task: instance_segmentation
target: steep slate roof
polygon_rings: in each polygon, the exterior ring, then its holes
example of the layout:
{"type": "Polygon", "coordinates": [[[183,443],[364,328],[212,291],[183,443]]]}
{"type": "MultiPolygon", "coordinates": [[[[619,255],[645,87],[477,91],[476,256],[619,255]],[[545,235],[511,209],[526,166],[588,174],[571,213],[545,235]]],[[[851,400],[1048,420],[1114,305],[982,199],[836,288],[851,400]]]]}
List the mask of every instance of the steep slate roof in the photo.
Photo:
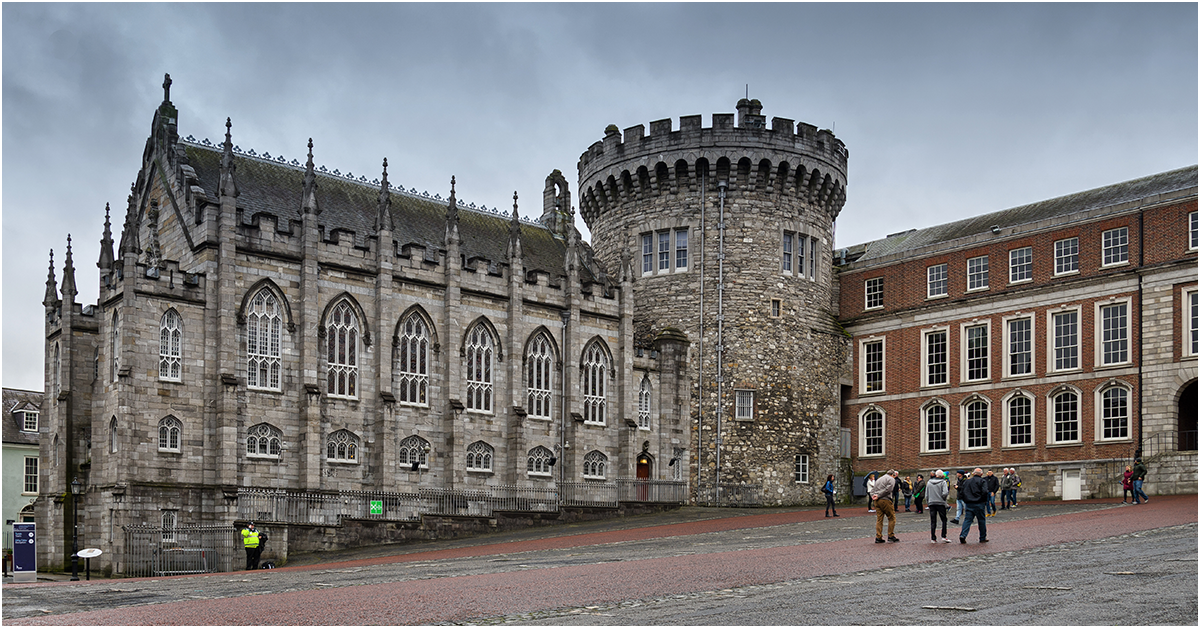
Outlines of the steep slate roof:
{"type": "MultiPolygon", "coordinates": [[[[21,426],[16,417],[14,411],[27,409],[40,412],[40,408],[44,394],[40,392],[3,388],[2,393],[3,416],[2,439],[4,444],[15,444],[36,446],[39,444],[38,433],[22,431],[21,426]]],[[[44,417],[39,417],[39,427],[44,417]]]]}
{"type": "Polygon", "coordinates": [[[866,261],[986,233],[995,225],[1005,228],[1068,215],[1079,212],[1122,204],[1161,194],[1197,187],[1197,166],[1192,166],[1124,182],[932,227],[895,234],[884,239],[853,246],[847,249],[848,261],[866,261]]]}
{"type": "MultiPolygon", "coordinates": [[[[243,212],[243,220],[247,225],[259,213],[277,216],[280,228],[285,228],[289,220],[300,220],[304,169],[296,166],[248,156],[235,152],[236,180],[240,194],[236,203],[243,212]]],[[[356,244],[362,246],[367,237],[373,235],[378,208],[379,185],[353,180],[317,171],[318,223],[324,227],[327,236],[336,229],[354,232],[356,244]]],[[[393,221],[393,238],[399,246],[418,244],[433,250],[443,250],[448,200],[431,199],[392,187],[390,192],[393,221]]],[[[459,203],[459,229],[462,253],[466,259],[481,257],[499,265],[506,265],[510,217],[473,209],[459,203]]],[[[553,280],[565,274],[566,243],[541,226],[522,222],[520,226],[523,261],[526,272],[537,270],[548,272],[553,280]]],[[[221,149],[183,141],[188,163],[196,171],[200,185],[211,200],[219,198],[221,149]]],[[[581,283],[604,281],[606,274],[586,244],[581,243],[581,283]]],[[[529,213],[540,215],[541,207],[529,213]]]]}

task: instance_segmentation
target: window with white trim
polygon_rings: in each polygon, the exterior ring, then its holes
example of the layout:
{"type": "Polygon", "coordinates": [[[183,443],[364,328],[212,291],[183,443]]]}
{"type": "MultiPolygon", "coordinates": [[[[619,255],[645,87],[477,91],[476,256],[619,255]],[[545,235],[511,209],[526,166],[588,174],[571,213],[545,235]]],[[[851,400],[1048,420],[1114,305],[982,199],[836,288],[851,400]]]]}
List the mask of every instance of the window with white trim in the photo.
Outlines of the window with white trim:
{"type": "Polygon", "coordinates": [[[922,424],[922,453],[948,451],[948,408],[940,402],[931,402],[925,406],[922,412],[923,417],[922,424]]]}
{"type": "Polygon", "coordinates": [[[1033,320],[1032,315],[1006,319],[1006,344],[1007,348],[1006,357],[1007,366],[1006,373],[1007,377],[1021,377],[1033,374],[1033,320]]]}
{"type": "Polygon", "coordinates": [[[580,374],[584,397],[584,422],[603,426],[606,422],[606,413],[607,399],[606,394],[608,370],[607,356],[603,349],[598,342],[593,342],[585,351],[580,374]]]}
{"type": "Polygon", "coordinates": [[[883,307],[883,297],[884,277],[873,278],[867,279],[865,283],[865,309],[875,309],[883,307]]]}
{"type": "Polygon", "coordinates": [[[282,310],[276,296],[269,289],[265,288],[257,293],[250,302],[246,316],[247,388],[281,391],[281,354],[282,310]]]}
{"type": "Polygon", "coordinates": [[[944,263],[927,267],[927,297],[931,298],[945,296],[948,294],[948,264],[944,263]]]}
{"type": "Polygon", "coordinates": [[[755,417],[755,390],[740,390],[735,390],[735,419],[740,420],[753,420],[755,417]]]}
{"type": "Polygon", "coordinates": [[[860,456],[884,456],[885,448],[884,436],[885,432],[885,415],[878,409],[871,407],[862,413],[860,417],[860,456]]]}
{"type": "Polygon", "coordinates": [[[527,476],[534,476],[547,477],[551,475],[553,465],[550,461],[554,459],[553,453],[545,447],[541,446],[537,446],[528,452],[527,459],[527,476]]]}
{"type": "Polygon", "coordinates": [[[1184,290],[1183,296],[1184,308],[1185,308],[1184,317],[1185,330],[1183,334],[1183,355],[1188,356],[1196,356],[1200,351],[1200,302],[1198,302],[1198,291],[1194,288],[1184,290]]]}
{"type": "Polygon", "coordinates": [[[689,235],[687,229],[674,229],[675,239],[675,271],[681,271],[685,270],[689,267],[688,254],[688,239],[689,235]]]}
{"type": "Polygon", "coordinates": [[[862,392],[867,393],[881,392],[885,390],[885,366],[884,339],[863,340],[860,345],[862,392]]]}
{"type": "Polygon", "coordinates": [[[360,332],[357,317],[349,302],[342,299],[333,309],[326,323],[325,331],[327,350],[326,354],[327,364],[327,394],[332,397],[357,399],[358,367],[357,351],[360,332]]]}
{"type": "Polygon", "coordinates": [[[1059,275],[1078,272],[1079,268],[1079,241],[1078,237],[1072,237],[1055,242],[1055,275],[1059,275]]]}
{"type": "Polygon", "coordinates": [[[408,316],[402,324],[397,350],[396,377],[398,384],[398,402],[404,405],[428,406],[430,331],[424,319],[415,312],[408,316]]]}
{"type": "Polygon", "coordinates": [[[651,388],[648,376],[643,376],[639,387],[638,410],[638,427],[642,429],[650,430],[651,400],[651,388]]]}
{"type": "Polygon", "coordinates": [[[1015,249],[1009,251],[1010,273],[1009,283],[1014,283],[1031,280],[1032,278],[1032,247],[1024,247],[1015,249]]]}
{"type": "Polygon", "coordinates": [[[1050,443],[1055,444],[1080,442],[1079,405],[1079,394],[1072,389],[1066,389],[1052,393],[1050,400],[1052,421],[1050,428],[1050,443]]]}
{"type": "Polygon", "coordinates": [[[1200,237],[1198,233],[1198,212],[1194,211],[1189,213],[1188,217],[1189,223],[1189,250],[1197,250],[1198,246],[1198,237],[1200,237]]]}
{"type": "Polygon", "coordinates": [[[670,231],[661,231],[657,233],[658,243],[658,272],[665,272],[670,270],[670,257],[671,253],[670,242],[670,231]]]}
{"type": "Polygon", "coordinates": [[[1097,305],[1099,311],[1097,318],[1099,342],[1098,350],[1099,364],[1103,366],[1108,366],[1124,364],[1130,362],[1129,339],[1129,301],[1122,301],[1115,303],[1097,305]]]}
{"type": "Polygon", "coordinates": [[[23,494],[37,494],[39,491],[39,458],[35,456],[24,456],[23,479],[23,494]]]}
{"type": "Polygon", "coordinates": [[[598,451],[591,451],[585,455],[583,466],[583,479],[604,479],[606,471],[607,457],[602,453],[598,451]]]}
{"type": "Polygon", "coordinates": [[[641,237],[642,267],[642,274],[644,275],[653,273],[654,268],[653,263],[654,245],[653,234],[649,233],[643,233],[641,237]]]}
{"type": "Polygon", "coordinates": [[[494,340],[484,324],[476,324],[468,334],[465,354],[466,362],[466,409],[471,412],[492,413],[493,405],[493,375],[492,364],[494,353],[494,340]]]}
{"type": "Polygon", "coordinates": [[[1128,262],[1128,227],[1121,227],[1115,229],[1104,231],[1102,235],[1103,266],[1109,266],[1128,262]]]}
{"type": "Polygon", "coordinates": [[[158,450],[162,452],[170,452],[177,453],[181,451],[181,439],[182,423],[176,418],[171,415],[160,420],[158,426],[158,450]]]}
{"type": "Polygon", "coordinates": [[[988,255],[967,259],[967,267],[968,291],[981,290],[989,288],[989,272],[988,255]]]}
{"type": "Polygon", "coordinates": [[[795,255],[794,251],[795,237],[796,233],[789,231],[784,231],[782,239],[782,248],[781,271],[788,274],[793,273],[795,255]]]}
{"type": "Polygon", "coordinates": [[[783,231],[782,241],[781,271],[786,274],[790,274],[799,277],[807,276],[811,279],[815,279],[816,269],[816,237],[810,239],[806,234],[790,231],[783,231]],[[806,271],[806,255],[809,264],[806,271]]]}
{"type": "Polygon", "coordinates": [[[18,413],[21,414],[20,421],[21,431],[28,432],[38,432],[39,412],[35,411],[26,410],[18,413]]]}
{"type": "Polygon", "coordinates": [[[796,483],[809,483],[809,456],[806,454],[795,454],[794,477],[796,483]]]}
{"type": "Polygon", "coordinates": [[[494,448],[488,444],[482,441],[478,441],[468,446],[466,454],[466,471],[483,472],[491,472],[493,467],[494,448]]]}
{"type": "Polygon", "coordinates": [[[430,451],[430,445],[428,441],[416,435],[412,435],[401,440],[397,452],[397,461],[400,468],[404,470],[410,470],[413,464],[417,463],[419,469],[428,469],[428,455],[430,451]]]}
{"type": "Polygon", "coordinates": [[[282,433],[276,428],[264,422],[251,427],[247,432],[246,449],[247,457],[266,458],[279,458],[282,450],[282,433]]]}
{"type": "Polygon", "coordinates": [[[1101,389],[1099,393],[1100,424],[1097,431],[1100,436],[1100,440],[1125,440],[1130,438],[1130,426],[1129,389],[1119,384],[1113,384],[1101,389]]]}
{"type": "Polygon", "coordinates": [[[977,324],[963,327],[964,381],[979,381],[989,379],[989,343],[989,324],[977,324]]]}
{"type": "Polygon", "coordinates": [[[526,410],[530,418],[548,420],[552,418],[552,409],[554,353],[549,339],[544,332],[539,332],[530,343],[526,355],[526,393],[527,405],[526,410]]]}
{"type": "Polygon", "coordinates": [[[1052,359],[1052,371],[1062,371],[1075,369],[1079,367],[1079,327],[1078,323],[1079,313],[1077,309],[1051,313],[1052,359]]]}
{"type": "Polygon", "coordinates": [[[159,379],[167,381],[181,381],[181,317],[175,309],[170,309],[165,312],[160,320],[159,379]]]}
{"type": "Polygon", "coordinates": [[[923,351],[922,356],[924,364],[923,372],[924,376],[924,385],[929,386],[944,385],[948,383],[948,330],[923,331],[923,351]]]}
{"type": "Polygon", "coordinates": [[[962,406],[963,428],[963,449],[984,449],[990,446],[989,436],[990,432],[990,405],[985,399],[975,396],[962,406]]]}
{"type": "Polygon", "coordinates": [[[342,429],[331,433],[327,440],[326,460],[331,462],[348,463],[358,463],[359,438],[348,430],[342,429]]]}
{"type": "Polygon", "coordinates": [[[173,509],[165,509],[160,511],[161,513],[160,519],[161,527],[161,540],[164,542],[176,542],[176,529],[178,525],[178,511],[173,509]]]}
{"type": "Polygon", "coordinates": [[[1005,420],[1006,446],[1011,447],[1029,446],[1033,444],[1033,401],[1029,396],[1022,393],[1013,393],[1005,402],[1005,420]]]}

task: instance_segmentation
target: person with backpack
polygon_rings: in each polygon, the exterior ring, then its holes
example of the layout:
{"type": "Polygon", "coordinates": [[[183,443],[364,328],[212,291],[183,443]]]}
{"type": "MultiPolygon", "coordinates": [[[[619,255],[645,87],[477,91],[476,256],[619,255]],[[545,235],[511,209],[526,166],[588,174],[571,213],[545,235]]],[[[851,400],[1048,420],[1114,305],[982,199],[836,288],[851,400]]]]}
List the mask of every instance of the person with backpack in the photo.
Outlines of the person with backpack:
{"type": "Polygon", "coordinates": [[[822,490],[826,499],[826,508],[825,517],[830,517],[830,511],[832,510],[832,516],[835,517],[839,516],[836,511],[836,508],[834,498],[836,491],[834,480],[835,475],[829,474],[822,490]]]}
{"type": "Polygon", "coordinates": [[[913,499],[916,509],[917,514],[923,514],[923,500],[925,499],[926,483],[921,474],[918,474],[913,487],[913,499]]]}
{"type": "Polygon", "coordinates": [[[1009,507],[1009,497],[1013,482],[1012,470],[1008,468],[1003,468],[1003,474],[999,481],[999,488],[1001,496],[1001,510],[1008,509],[1009,507]]]}
{"type": "Polygon", "coordinates": [[[905,512],[911,512],[910,507],[911,507],[913,492],[913,488],[911,480],[909,476],[905,476],[900,482],[900,489],[902,494],[903,494],[905,506],[905,512]]]}
{"type": "Polygon", "coordinates": [[[938,469],[932,475],[925,487],[930,518],[931,542],[937,544],[937,520],[940,516],[942,526],[941,539],[942,543],[951,543],[947,536],[947,502],[949,490],[944,471],[938,469]]]}
{"type": "Polygon", "coordinates": [[[1148,504],[1149,499],[1142,487],[1147,474],[1147,470],[1140,457],[1136,460],[1132,470],[1133,492],[1133,502],[1135,505],[1139,504],[1139,498],[1148,504]]]}

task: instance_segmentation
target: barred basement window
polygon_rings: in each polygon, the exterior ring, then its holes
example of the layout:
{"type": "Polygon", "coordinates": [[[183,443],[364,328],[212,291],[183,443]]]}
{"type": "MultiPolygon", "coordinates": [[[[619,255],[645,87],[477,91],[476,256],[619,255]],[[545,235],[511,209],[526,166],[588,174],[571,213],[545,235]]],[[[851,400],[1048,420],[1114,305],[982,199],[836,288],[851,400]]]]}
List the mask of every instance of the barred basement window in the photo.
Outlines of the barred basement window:
{"type": "Polygon", "coordinates": [[[358,439],[354,434],[347,430],[343,429],[335,432],[330,435],[327,442],[327,460],[333,462],[347,462],[352,463],[358,461],[357,455],[358,451],[358,439]]]}
{"type": "Polygon", "coordinates": [[[604,454],[598,451],[592,451],[585,455],[583,467],[583,477],[586,479],[604,479],[606,470],[607,458],[604,454]]]}
{"type": "Polygon", "coordinates": [[[1119,228],[1110,230],[1103,232],[1102,236],[1103,254],[1103,265],[1106,266],[1124,263],[1128,261],[1128,227],[1121,227],[1119,228]]]}
{"type": "Polygon", "coordinates": [[[170,309],[165,312],[160,321],[159,379],[169,381],[181,381],[181,317],[174,309],[170,309]]]}
{"type": "Polygon", "coordinates": [[[182,424],[177,418],[169,416],[160,420],[158,427],[158,450],[168,452],[180,452],[181,448],[181,434],[182,424]]]}
{"type": "Polygon", "coordinates": [[[806,454],[799,454],[795,456],[794,477],[796,483],[809,483],[809,456],[806,454]]]}
{"type": "Polygon", "coordinates": [[[735,390],[735,419],[742,420],[753,420],[755,417],[755,391],[751,390],[735,390]]]}
{"type": "Polygon", "coordinates": [[[551,419],[553,414],[551,408],[553,385],[552,373],[554,360],[550,341],[544,333],[539,333],[530,344],[526,357],[527,412],[530,418],[543,419],[551,419]]]}
{"type": "Polygon", "coordinates": [[[246,318],[247,342],[247,387],[252,389],[281,390],[281,351],[282,313],[278,300],[269,289],[264,288],[254,296],[249,306],[246,318]]]}
{"type": "Polygon", "coordinates": [[[419,468],[428,469],[428,462],[427,455],[430,450],[430,446],[428,441],[418,436],[413,435],[405,438],[400,443],[397,453],[397,457],[398,465],[404,470],[410,469],[413,463],[419,463],[419,468]]]}
{"type": "Polygon", "coordinates": [[[348,302],[342,301],[334,307],[326,324],[327,362],[327,394],[332,397],[357,398],[358,365],[357,358],[359,326],[353,310],[348,302]]]}
{"type": "Polygon", "coordinates": [[[466,397],[466,410],[484,413],[492,413],[493,393],[492,364],[494,351],[492,337],[483,324],[478,324],[469,332],[466,350],[466,378],[467,382],[466,397]]]}
{"type": "Polygon", "coordinates": [[[161,538],[163,542],[176,542],[176,530],[178,522],[178,510],[162,510],[160,519],[161,525],[161,538]]]}
{"type": "Polygon", "coordinates": [[[397,372],[398,376],[399,390],[398,401],[405,405],[428,406],[430,332],[424,320],[419,314],[413,313],[404,321],[399,339],[397,372]]]}
{"type": "Polygon", "coordinates": [[[1055,275],[1078,272],[1078,262],[1079,242],[1078,237],[1073,237],[1055,242],[1055,275]]]}
{"type": "Polygon", "coordinates": [[[585,423],[604,425],[606,421],[606,381],[608,369],[606,356],[598,342],[593,342],[585,352],[584,359],[581,370],[582,385],[584,396],[584,419],[585,423]]]}
{"type": "Polygon", "coordinates": [[[281,433],[277,428],[265,423],[260,423],[248,429],[247,444],[247,453],[248,457],[271,458],[279,458],[281,453],[281,433]]]}
{"type": "Polygon", "coordinates": [[[548,449],[542,446],[539,446],[529,451],[527,459],[527,474],[530,476],[551,476],[552,466],[550,461],[554,458],[553,453],[548,449]]]}
{"type": "Polygon", "coordinates": [[[643,376],[640,384],[639,393],[638,418],[638,425],[640,429],[650,430],[651,398],[651,389],[648,377],[643,376]]]}
{"type": "Polygon", "coordinates": [[[468,446],[466,454],[466,467],[468,471],[485,472],[491,472],[494,453],[494,448],[486,443],[478,441],[468,446]]]}

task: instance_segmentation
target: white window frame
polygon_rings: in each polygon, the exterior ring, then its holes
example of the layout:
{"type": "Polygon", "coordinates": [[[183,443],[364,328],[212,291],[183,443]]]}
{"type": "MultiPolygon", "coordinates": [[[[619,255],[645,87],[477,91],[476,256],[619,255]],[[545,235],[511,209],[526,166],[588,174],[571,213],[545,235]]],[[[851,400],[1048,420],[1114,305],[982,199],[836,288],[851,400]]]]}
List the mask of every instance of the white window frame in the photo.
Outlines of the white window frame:
{"type": "Polygon", "coordinates": [[[941,263],[932,265],[927,267],[927,299],[944,298],[948,296],[948,263],[941,263]]]}
{"type": "Polygon", "coordinates": [[[247,429],[246,445],[245,450],[247,458],[262,459],[280,459],[282,452],[282,434],[279,429],[268,423],[259,423],[247,429]],[[254,451],[250,451],[253,445],[254,451]]]}
{"type": "Polygon", "coordinates": [[[178,515],[179,511],[176,509],[162,509],[160,512],[161,538],[162,542],[174,542],[177,540],[176,536],[178,525],[178,515]]]}
{"type": "Polygon", "coordinates": [[[160,420],[158,426],[158,452],[181,453],[182,422],[177,418],[173,416],[167,416],[160,420]]]}
{"type": "Polygon", "coordinates": [[[756,391],[752,389],[735,389],[734,393],[735,401],[735,409],[734,416],[735,420],[750,421],[756,419],[756,391]]]}
{"type": "Polygon", "coordinates": [[[815,236],[809,236],[809,266],[807,275],[810,281],[816,281],[818,276],[819,268],[819,261],[817,253],[819,238],[815,236]]]}
{"type": "Polygon", "coordinates": [[[1094,342],[1095,364],[1097,368],[1116,367],[1132,364],[1132,303],[1131,298],[1119,298],[1095,303],[1095,310],[1094,317],[1095,331],[1094,342]],[[1107,361],[1107,345],[1109,341],[1106,335],[1105,322],[1105,311],[1115,307],[1124,307],[1124,325],[1119,331],[1123,337],[1117,339],[1124,342],[1124,359],[1117,361],[1107,361]]]}
{"type": "Polygon", "coordinates": [[[429,470],[430,443],[425,439],[416,435],[411,435],[401,440],[397,450],[397,465],[402,470],[409,471],[415,457],[419,462],[418,469],[429,470]]]}
{"type": "Polygon", "coordinates": [[[921,334],[921,377],[922,387],[943,387],[949,385],[949,327],[940,327],[923,330],[921,334]],[[929,337],[935,334],[943,335],[942,358],[941,364],[943,372],[942,377],[944,381],[938,382],[931,381],[930,369],[933,364],[930,359],[929,337]]]}
{"type": "Polygon", "coordinates": [[[992,373],[991,369],[990,320],[981,320],[961,324],[960,329],[960,382],[964,384],[969,383],[990,381],[992,373]],[[970,329],[984,328],[984,368],[986,372],[983,377],[970,378],[971,371],[970,362],[970,329]]]}
{"type": "Polygon", "coordinates": [[[642,276],[654,275],[655,270],[655,260],[654,253],[655,235],[652,231],[640,234],[640,239],[642,259],[642,276]]]}
{"type": "Polygon", "coordinates": [[[959,404],[960,424],[960,451],[983,451],[991,449],[991,400],[979,394],[973,394],[959,404]],[[983,406],[983,421],[984,425],[982,429],[983,444],[970,445],[974,433],[980,430],[976,427],[971,427],[972,418],[969,414],[969,408],[978,404],[983,406]]]}
{"type": "Polygon", "coordinates": [[[859,373],[860,395],[871,395],[882,394],[886,392],[887,373],[886,346],[886,337],[871,336],[859,340],[859,356],[858,365],[859,373]],[[879,344],[879,366],[878,370],[879,380],[879,389],[870,388],[869,376],[875,371],[868,369],[868,345],[875,345],[879,344]]]}
{"type": "Polygon", "coordinates": [[[1132,418],[1133,396],[1132,387],[1124,382],[1118,380],[1114,380],[1096,388],[1094,395],[1094,433],[1096,442],[1127,442],[1133,440],[1132,418]],[[1105,402],[1105,397],[1109,392],[1116,390],[1124,391],[1124,424],[1125,436],[1105,437],[1105,425],[1107,408],[1105,402]]]}
{"type": "Polygon", "coordinates": [[[361,336],[359,318],[349,300],[341,299],[329,312],[325,325],[324,350],[326,366],[326,395],[333,398],[358,399],[359,367],[358,350],[361,336]]]}
{"type": "Polygon", "coordinates": [[[1052,390],[1046,397],[1047,403],[1046,420],[1047,438],[1047,445],[1073,445],[1082,443],[1082,408],[1083,396],[1080,390],[1073,386],[1063,385],[1052,390]],[[1074,413],[1074,419],[1076,434],[1074,439],[1064,439],[1060,440],[1057,436],[1059,420],[1057,409],[1057,401],[1059,397],[1068,393],[1073,394],[1076,399],[1074,413]]]}
{"type": "Polygon", "coordinates": [[[598,450],[594,450],[585,454],[584,458],[582,475],[584,479],[599,480],[605,479],[607,467],[607,456],[598,450]]]}
{"type": "Polygon", "coordinates": [[[690,233],[687,227],[673,229],[673,246],[674,244],[672,272],[686,272],[690,267],[689,244],[690,233]]]}
{"type": "Polygon", "coordinates": [[[858,419],[859,449],[859,458],[881,458],[887,456],[887,441],[886,437],[887,415],[882,408],[872,404],[860,411],[858,419]],[[866,419],[869,414],[879,414],[879,435],[876,437],[867,435],[866,419]],[[867,454],[871,438],[878,438],[879,452],[867,454]]]}
{"type": "Polygon", "coordinates": [[[20,431],[34,433],[38,432],[40,414],[38,411],[24,410],[19,413],[22,415],[20,424],[21,426],[20,431]]]}
{"type": "Polygon", "coordinates": [[[802,273],[796,272],[795,265],[795,251],[796,233],[784,230],[782,234],[781,242],[782,246],[781,257],[781,272],[784,274],[802,276],[802,273]]]}
{"type": "Polygon", "coordinates": [[[1181,328],[1182,356],[1187,357],[1195,357],[1200,349],[1200,300],[1198,296],[1200,292],[1195,285],[1181,289],[1181,295],[1182,301],[1181,328]]]}
{"type": "Polygon", "coordinates": [[[988,254],[967,259],[967,291],[968,293],[988,290],[990,285],[989,258],[988,254]]]}
{"type": "Polygon", "coordinates": [[[1034,396],[1018,388],[1001,399],[1004,426],[1003,448],[1031,448],[1036,446],[1036,409],[1037,401],[1034,396]],[[1018,398],[1022,399],[1028,404],[1029,414],[1029,423],[1028,428],[1030,443],[1014,443],[1012,402],[1018,398]]]}
{"type": "Polygon", "coordinates": [[[671,230],[660,230],[656,232],[657,256],[656,273],[669,273],[672,267],[671,250],[671,230]]]}
{"type": "Polygon", "coordinates": [[[1101,237],[1102,245],[1102,267],[1113,267],[1128,264],[1130,255],[1129,228],[1125,226],[1107,230],[1103,232],[1101,237]]]}
{"type": "Polygon", "coordinates": [[[476,441],[467,447],[466,454],[466,471],[476,473],[492,473],[495,454],[495,448],[483,441],[476,441]]]}
{"type": "Polygon", "coordinates": [[[160,381],[181,382],[181,372],[182,316],[173,308],[169,308],[163,315],[160,320],[159,375],[160,381]]]}
{"type": "Polygon", "coordinates": [[[1047,311],[1047,328],[1046,332],[1047,350],[1047,372],[1054,373],[1062,373],[1078,371],[1082,368],[1081,341],[1082,312],[1080,306],[1070,306],[1047,311]],[[1058,329],[1056,321],[1060,315],[1074,314],[1075,337],[1073,345],[1064,344],[1060,347],[1065,350],[1070,347],[1074,347],[1075,357],[1075,365],[1058,368],[1058,355],[1059,343],[1058,329]]]}
{"type": "Polygon", "coordinates": [[[1055,257],[1054,276],[1060,276],[1079,273],[1079,237],[1077,236],[1054,241],[1055,257]]]}
{"type": "Polygon", "coordinates": [[[795,454],[794,480],[796,484],[808,484],[810,481],[810,460],[808,454],[795,454]]]}
{"type": "Polygon", "coordinates": [[[431,328],[425,319],[415,312],[407,317],[401,325],[399,337],[399,346],[396,351],[397,359],[395,373],[400,395],[395,395],[399,404],[409,406],[429,407],[429,375],[430,365],[429,354],[431,343],[431,328]]]}
{"type": "Polygon", "coordinates": [[[1027,246],[1009,250],[1009,283],[1014,284],[1023,283],[1032,281],[1033,251],[1031,246],[1027,246]]]}
{"type": "Polygon", "coordinates": [[[950,451],[949,429],[950,425],[950,409],[948,404],[940,398],[929,401],[920,408],[920,453],[945,453],[950,451]],[[942,435],[943,447],[935,448],[930,446],[930,438],[934,432],[930,431],[930,411],[936,408],[942,412],[942,435]]]}
{"type": "Polygon", "coordinates": [[[651,429],[652,391],[651,385],[648,376],[644,375],[639,385],[638,408],[638,428],[647,431],[651,429]]]}
{"type": "Polygon", "coordinates": [[[331,463],[346,464],[359,464],[360,450],[358,437],[347,429],[341,429],[329,434],[326,441],[326,461],[331,463]]]}
{"type": "Polygon", "coordinates": [[[280,297],[268,288],[264,287],[255,294],[247,305],[247,311],[245,315],[247,388],[253,390],[282,391],[282,363],[281,356],[283,317],[283,308],[280,297]]]}
{"type": "Polygon", "coordinates": [[[40,480],[39,476],[40,470],[40,461],[38,456],[23,456],[23,474],[22,495],[35,495],[39,493],[40,485],[40,480]]]}
{"type": "Polygon", "coordinates": [[[583,395],[584,423],[592,425],[606,425],[607,395],[607,386],[609,374],[609,367],[607,354],[599,342],[593,342],[585,349],[580,370],[581,386],[583,395]]]}
{"type": "Polygon", "coordinates": [[[884,308],[884,277],[873,277],[865,280],[864,285],[864,310],[870,311],[884,308]]]}
{"type": "Polygon", "coordinates": [[[466,397],[465,408],[468,413],[493,414],[495,398],[494,363],[496,352],[496,343],[489,329],[481,323],[476,325],[468,331],[465,350],[465,393],[466,397]]]}
{"type": "Polygon", "coordinates": [[[549,461],[554,458],[553,452],[543,446],[536,446],[527,453],[526,460],[526,472],[528,477],[551,477],[553,468],[549,461]]]}
{"type": "Polygon", "coordinates": [[[527,417],[536,420],[551,420],[553,416],[553,394],[554,366],[556,359],[551,341],[544,332],[539,332],[529,344],[525,359],[526,407],[527,417]]]}
{"type": "Polygon", "coordinates": [[[1196,251],[1200,245],[1198,241],[1200,238],[1200,233],[1198,233],[1198,211],[1193,211],[1188,214],[1189,228],[1189,245],[1188,249],[1191,251],[1196,251]]]}
{"type": "Polygon", "coordinates": [[[1004,350],[1003,379],[1014,379],[1027,378],[1036,376],[1036,316],[1032,313],[1019,313],[1003,318],[1004,350]],[[1020,321],[1027,321],[1029,326],[1027,343],[1029,356],[1028,363],[1029,372],[1014,374],[1012,371],[1014,363],[1012,324],[1020,321]]]}

